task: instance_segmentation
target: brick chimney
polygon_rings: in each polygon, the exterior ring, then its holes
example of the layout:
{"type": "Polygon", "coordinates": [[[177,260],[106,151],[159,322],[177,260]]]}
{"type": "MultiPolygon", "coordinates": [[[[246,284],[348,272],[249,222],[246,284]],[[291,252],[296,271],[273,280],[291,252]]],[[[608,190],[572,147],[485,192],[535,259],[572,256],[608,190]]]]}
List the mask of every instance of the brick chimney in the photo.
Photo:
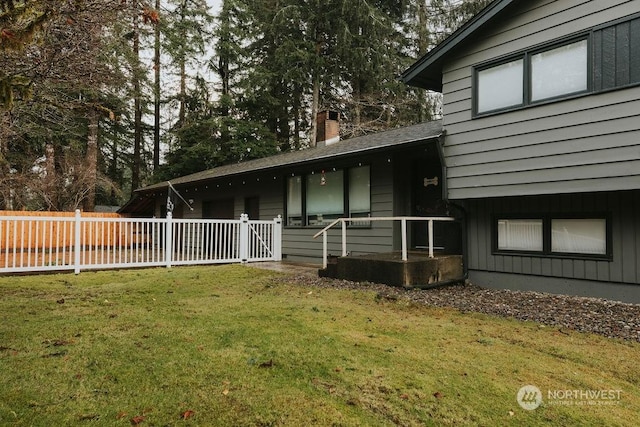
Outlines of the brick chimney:
{"type": "Polygon", "coordinates": [[[333,144],[340,141],[339,132],[339,112],[327,110],[317,113],[317,127],[316,146],[319,147],[333,144]]]}

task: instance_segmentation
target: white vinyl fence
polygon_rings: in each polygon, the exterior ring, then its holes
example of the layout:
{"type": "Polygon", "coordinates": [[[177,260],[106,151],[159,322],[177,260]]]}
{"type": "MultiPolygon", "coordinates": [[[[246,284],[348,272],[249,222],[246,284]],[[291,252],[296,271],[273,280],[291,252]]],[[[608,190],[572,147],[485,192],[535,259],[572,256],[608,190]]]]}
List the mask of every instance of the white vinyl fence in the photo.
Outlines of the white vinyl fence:
{"type": "Polygon", "coordinates": [[[72,270],[77,274],[82,270],[141,267],[227,263],[243,263],[261,261],[280,261],[282,257],[281,250],[281,217],[268,221],[249,220],[248,216],[243,214],[239,220],[191,219],[173,219],[170,212],[165,219],[108,218],[82,217],[79,210],[73,217],[0,216],[0,274],[22,272],[72,270]]]}

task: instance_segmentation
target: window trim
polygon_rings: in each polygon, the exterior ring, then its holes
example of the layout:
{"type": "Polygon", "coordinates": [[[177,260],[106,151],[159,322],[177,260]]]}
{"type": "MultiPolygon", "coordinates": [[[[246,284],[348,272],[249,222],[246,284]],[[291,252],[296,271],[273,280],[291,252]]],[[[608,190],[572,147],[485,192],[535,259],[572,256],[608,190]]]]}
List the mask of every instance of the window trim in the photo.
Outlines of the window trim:
{"type": "Polygon", "coordinates": [[[580,259],[586,260],[613,261],[612,217],[610,213],[596,212],[588,212],[586,213],[549,213],[515,214],[511,213],[505,214],[496,214],[492,215],[492,223],[491,227],[492,239],[492,255],[525,256],[543,258],[580,259]],[[551,250],[552,240],[552,220],[559,220],[562,219],[566,220],[575,219],[596,219],[605,220],[606,244],[606,250],[604,254],[573,253],[569,252],[554,252],[551,250]],[[520,219],[542,220],[543,234],[543,247],[542,251],[531,251],[498,249],[498,220],[520,219]]]}
{"type": "Polygon", "coordinates": [[[472,119],[485,117],[506,112],[514,111],[584,96],[593,92],[593,50],[592,31],[576,34],[536,46],[473,66],[472,79],[472,119]],[[532,56],[576,43],[584,40],[587,40],[587,89],[533,101],[531,100],[532,86],[532,73],[531,60],[532,56]],[[482,112],[478,112],[479,92],[479,73],[484,71],[519,59],[523,59],[523,100],[522,104],[515,105],[482,112]]]}

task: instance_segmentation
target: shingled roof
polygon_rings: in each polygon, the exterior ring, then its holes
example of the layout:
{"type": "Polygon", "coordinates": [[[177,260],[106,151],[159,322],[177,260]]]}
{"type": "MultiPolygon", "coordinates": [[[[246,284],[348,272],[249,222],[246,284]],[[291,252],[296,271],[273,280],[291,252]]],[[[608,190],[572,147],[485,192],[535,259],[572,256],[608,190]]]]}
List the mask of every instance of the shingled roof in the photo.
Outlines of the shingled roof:
{"type": "MultiPolygon", "coordinates": [[[[336,159],[371,152],[391,150],[419,143],[438,139],[443,133],[442,121],[438,120],[344,140],[330,145],[286,153],[219,167],[170,180],[171,184],[175,186],[182,186],[222,178],[256,172],[266,171],[318,162],[330,159],[336,159]]],[[[170,184],[166,181],[135,190],[132,198],[117,212],[122,213],[141,213],[153,210],[155,193],[167,189],[170,184]]]]}
{"type": "MultiPolygon", "coordinates": [[[[438,138],[442,132],[442,122],[438,120],[353,138],[344,140],[331,145],[296,151],[219,167],[170,180],[173,185],[182,185],[230,176],[291,166],[331,159],[378,150],[390,149],[417,142],[438,138]]],[[[168,187],[167,181],[135,190],[139,192],[146,192],[168,187]]]]}

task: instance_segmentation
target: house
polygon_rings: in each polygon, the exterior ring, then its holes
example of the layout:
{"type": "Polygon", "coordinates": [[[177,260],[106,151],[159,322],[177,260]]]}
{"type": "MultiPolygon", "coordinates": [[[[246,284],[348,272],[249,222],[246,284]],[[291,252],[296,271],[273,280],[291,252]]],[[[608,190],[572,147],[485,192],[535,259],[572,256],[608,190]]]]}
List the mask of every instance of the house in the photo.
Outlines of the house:
{"type": "MultiPolygon", "coordinates": [[[[236,219],[246,212],[250,219],[270,219],[283,216],[282,252],[284,260],[320,264],[323,259],[323,239],[315,240],[314,235],[339,217],[363,218],[362,222],[350,224],[348,252],[352,255],[389,252],[400,249],[402,243],[400,223],[365,221],[371,217],[444,215],[448,212],[442,201],[441,137],[442,127],[440,120],[339,141],[337,113],[326,111],[319,114],[317,147],[215,168],[135,190],[134,196],[119,212],[133,215],[165,217],[168,195],[173,202],[173,218],[201,218],[236,219]]],[[[460,234],[453,224],[435,228],[435,245],[449,247],[455,252],[460,250],[460,234]]],[[[409,225],[408,237],[410,248],[421,248],[427,244],[427,231],[425,222],[409,225]]],[[[329,254],[341,255],[341,231],[338,227],[330,231],[329,254]]]]}
{"type": "Polygon", "coordinates": [[[446,199],[465,207],[466,215],[466,263],[471,281],[484,286],[594,296],[640,303],[640,2],[617,0],[496,0],[408,69],[401,77],[407,84],[443,93],[443,150],[446,199]]]}
{"type": "MultiPolygon", "coordinates": [[[[443,120],[335,142],[335,116],[325,112],[320,127],[325,140],[315,148],[213,169],[170,181],[193,208],[191,212],[170,193],[168,182],[137,190],[134,198],[120,211],[162,216],[167,195],[175,199],[174,217],[236,218],[246,211],[251,218],[268,219],[283,216],[283,258],[294,261],[321,262],[323,251],[314,234],[337,218],[446,215],[462,218],[462,230],[443,227],[435,228],[436,246],[463,254],[468,279],[482,286],[590,296],[640,303],[640,2],[618,0],[496,0],[408,69],[401,77],[407,84],[443,93],[443,120]]],[[[364,221],[349,228],[349,250],[352,255],[398,251],[402,241],[398,223],[364,221]]],[[[410,248],[424,248],[426,235],[424,225],[413,224],[409,237],[410,248]]],[[[330,253],[341,254],[339,230],[331,230],[330,253]]]]}

